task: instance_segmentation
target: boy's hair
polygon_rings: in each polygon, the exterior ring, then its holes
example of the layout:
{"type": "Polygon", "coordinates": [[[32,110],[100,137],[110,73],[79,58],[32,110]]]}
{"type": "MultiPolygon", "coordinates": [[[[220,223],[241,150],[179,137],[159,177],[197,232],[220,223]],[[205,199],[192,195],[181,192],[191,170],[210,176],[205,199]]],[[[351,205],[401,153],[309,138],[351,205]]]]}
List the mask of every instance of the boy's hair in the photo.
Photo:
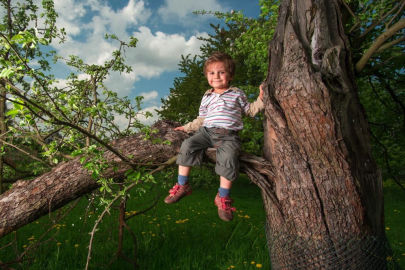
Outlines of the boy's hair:
{"type": "Polygon", "coordinates": [[[235,63],[231,56],[227,54],[222,52],[216,51],[217,52],[213,52],[205,62],[204,64],[203,71],[205,76],[206,74],[208,65],[215,62],[221,62],[225,64],[225,67],[229,73],[232,79],[235,73],[235,63]]]}

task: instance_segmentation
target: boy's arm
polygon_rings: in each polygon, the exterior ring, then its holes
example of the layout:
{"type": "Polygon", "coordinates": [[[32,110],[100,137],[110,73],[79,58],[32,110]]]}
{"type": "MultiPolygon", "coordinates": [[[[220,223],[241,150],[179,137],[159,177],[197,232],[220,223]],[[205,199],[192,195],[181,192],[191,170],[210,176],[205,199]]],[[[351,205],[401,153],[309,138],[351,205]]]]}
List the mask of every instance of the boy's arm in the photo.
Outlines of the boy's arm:
{"type": "Polygon", "coordinates": [[[187,132],[187,133],[190,132],[198,130],[202,125],[204,121],[205,118],[203,117],[198,117],[192,121],[181,127],[176,128],[175,130],[179,130],[187,132]]]}
{"type": "Polygon", "coordinates": [[[260,89],[259,96],[256,101],[250,104],[249,108],[246,113],[248,115],[252,117],[253,117],[259,112],[264,109],[263,96],[263,84],[261,84],[259,88],[260,89]]]}
{"type": "Polygon", "coordinates": [[[264,109],[264,104],[262,100],[259,96],[255,102],[250,103],[249,109],[247,110],[246,114],[252,117],[254,117],[256,114],[264,109]]]}

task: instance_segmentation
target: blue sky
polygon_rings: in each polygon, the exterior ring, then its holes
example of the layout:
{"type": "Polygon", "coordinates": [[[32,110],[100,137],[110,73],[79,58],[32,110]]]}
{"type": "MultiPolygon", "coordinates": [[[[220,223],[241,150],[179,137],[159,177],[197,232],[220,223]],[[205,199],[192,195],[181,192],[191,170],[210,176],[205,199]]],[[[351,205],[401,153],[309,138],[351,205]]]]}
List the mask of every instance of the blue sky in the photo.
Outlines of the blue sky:
{"type": "MultiPolygon", "coordinates": [[[[257,0],[119,0],[55,0],[55,8],[59,14],[58,23],[59,27],[64,27],[67,33],[67,42],[53,46],[61,56],[78,55],[88,63],[102,63],[110,57],[112,51],[117,48],[118,44],[104,39],[105,33],[116,34],[121,40],[129,40],[129,36],[135,36],[138,40],[137,48],[126,50],[127,62],[135,69],[132,73],[124,75],[113,74],[107,79],[106,83],[109,88],[116,91],[122,96],[134,97],[140,95],[145,97],[143,106],[144,110],[153,111],[161,106],[160,99],[168,95],[174,78],[181,75],[177,69],[181,55],[194,54],[199,54],[199,49],[202,44],[196,37],[212,33],[209,23],[219,23],[220,21],[211,16],[204,16],[191,14],[195,10],[227,11],[234,10],[242,10],[244,14],[250,17],[258,17],[260,9],[257,0]]],[[[60,85],[64,84],[63,73],[67,73],[61,66],[55,67],[60,77],[60,85]]]]}

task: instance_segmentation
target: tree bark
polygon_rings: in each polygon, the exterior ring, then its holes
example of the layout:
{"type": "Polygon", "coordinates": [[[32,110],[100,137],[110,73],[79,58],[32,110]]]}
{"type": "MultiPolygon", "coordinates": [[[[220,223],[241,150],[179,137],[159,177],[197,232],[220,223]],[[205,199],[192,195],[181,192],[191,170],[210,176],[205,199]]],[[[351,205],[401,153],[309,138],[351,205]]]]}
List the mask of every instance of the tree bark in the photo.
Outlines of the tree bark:
{"type": "Polygon", "coordinates": [[[382,181],[378,170],[371,156],[368,126],[356,92],[348,43],[341,24],[340,1],[330,0],[290,0],[282,2],[279,12],[279,19],[275,35],[270,44],[269,55],[269,69],[266,81],[265,112],[264,156],[274,167],[274,177],[267,179],[269,188],[264,189],[263,196],[268,222],[268,240],[273,269],[381,269],[385,266],[382,181]]]}

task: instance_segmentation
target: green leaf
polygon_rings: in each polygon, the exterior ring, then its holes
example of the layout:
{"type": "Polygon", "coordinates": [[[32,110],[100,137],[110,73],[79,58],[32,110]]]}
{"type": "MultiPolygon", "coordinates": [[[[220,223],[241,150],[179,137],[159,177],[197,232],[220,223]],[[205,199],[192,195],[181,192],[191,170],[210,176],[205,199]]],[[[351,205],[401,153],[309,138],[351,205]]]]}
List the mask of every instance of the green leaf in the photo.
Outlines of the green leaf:
{"type": "Polygon", "coordinates": [[[8,110],[5,115],[8,116],[14,117],[19,114],[20,110],[16,109],[10,109],[12,110],[8,110]]]}

